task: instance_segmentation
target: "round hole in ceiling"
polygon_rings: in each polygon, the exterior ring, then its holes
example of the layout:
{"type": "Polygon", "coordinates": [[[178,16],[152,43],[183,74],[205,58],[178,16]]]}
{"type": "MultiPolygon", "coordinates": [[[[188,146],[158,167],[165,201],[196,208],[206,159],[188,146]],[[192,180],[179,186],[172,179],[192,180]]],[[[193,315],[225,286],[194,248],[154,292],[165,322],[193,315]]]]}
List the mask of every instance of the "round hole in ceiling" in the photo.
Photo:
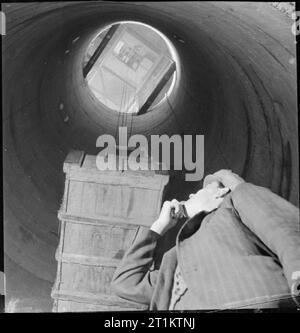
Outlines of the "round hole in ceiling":
{"type": "Polygon", "coordinates": [[[166,36],[156,29],[143,23],[132,21],[123,21],[111,24],[103,28],[92,40],[87,49],[83,63],[83,74],[91,91],[101,104],[105,105],[109,110],[136,115],[140,115],[149,112],[162,103],[164,103],[174,90],[175,84],[178,77],[178,71],[179,61],[175,48],[166,36]]]}

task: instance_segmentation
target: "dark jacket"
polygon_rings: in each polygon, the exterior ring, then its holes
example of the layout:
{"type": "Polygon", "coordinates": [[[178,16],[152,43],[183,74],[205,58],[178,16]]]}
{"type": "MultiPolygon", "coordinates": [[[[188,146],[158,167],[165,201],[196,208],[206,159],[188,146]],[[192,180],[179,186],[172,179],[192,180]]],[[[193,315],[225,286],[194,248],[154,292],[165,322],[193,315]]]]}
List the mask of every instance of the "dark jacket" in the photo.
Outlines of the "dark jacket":
{"type": "Polygon", "coordinates": [[[175,268],[178,264],[188,288],[194,296],[196,308],[205,309],[248,308],[290,306],[290,290],[292,283],[291,277],[293,272],[300,270],[300,242],[299,209],[269,190],[265,188],[242,182],[233,192],[228,195],[217,210],[207,215],[199,214],[185,223],[177,236],[176,246],[166,253],[158,270],[153,269],[153,256],[159,235],[149,229],[141,228],[132,246],[126,253],[114,275],[112,286],[117,295],[126,299],[149,305],[150,310],[167,310],[169,306],[175,268]]]}

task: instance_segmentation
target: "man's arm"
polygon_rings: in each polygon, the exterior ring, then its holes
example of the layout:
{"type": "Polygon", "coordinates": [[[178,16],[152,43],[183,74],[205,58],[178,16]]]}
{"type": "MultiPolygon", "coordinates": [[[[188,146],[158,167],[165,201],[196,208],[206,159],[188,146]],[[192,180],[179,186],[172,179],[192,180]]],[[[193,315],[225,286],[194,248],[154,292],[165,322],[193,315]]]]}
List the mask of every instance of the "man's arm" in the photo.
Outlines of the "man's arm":
{"type": "Polygon", "coordinates": [[[143,304],[150,304],[156,282],[158,271],[151,269],[154,261],[154,254],[158,239],[168,230],[177,223],[177,218],[172,216],[171,212],[173,209],[176,214],[179,210],[179,202],[175,199],[171,201],[165,201],[161,210],[160,215],[156,221],[152,225],[150,229],[144,227],[140,227],[136,238],[132,246],[125,254],[119,266],[115,272],[112,281],[111,286],[114,292],[120,297],[143,304]]]}
{"type": "Polygon", "coordinates": [[[241,220],[272,252],[276,254],[282,266],[285,275],[291,288],[295,281],[292,277],[295,272],[300,271],[300,237],[299,214],[299,209],[284,199],[265,188],[244,182],[237,186],[232,193],[232,199],[233,205],[239,215],[241,220]]]}
{"type": "Polygon", "coordinates": [[[132,246],[125,254],[119,266],[116,270],[113,277],[111,285],[114,292],[120,297],[143,304],[150,304],[151,299],[156,281],[157,270],[150,270],[153,263],[153,258],[158,239],[160,235],[149,229],[144,227],[140,227],[136,238],[132,246]]]}
{"type": "Polygon", "coordinates": [[[220,170],[211,176],[217,179],[225,186],[229,187],[232,192],[232,203],[241,220],[279,259],[293,296],[300,296],[300,238],[299,209],[284,199],[265,188],[246,183],[242,178],[228,170],[220,170]]]}

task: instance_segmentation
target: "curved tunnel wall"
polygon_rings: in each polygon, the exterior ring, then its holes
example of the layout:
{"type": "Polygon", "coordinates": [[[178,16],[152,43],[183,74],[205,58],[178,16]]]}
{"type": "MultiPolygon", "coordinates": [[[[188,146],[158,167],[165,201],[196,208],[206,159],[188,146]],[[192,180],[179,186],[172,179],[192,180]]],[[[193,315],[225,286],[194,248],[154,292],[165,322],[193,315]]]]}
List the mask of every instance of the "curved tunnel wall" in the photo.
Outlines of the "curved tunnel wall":
{"type": "MultiPolygon", "coordinates": [[[[166,35],[176,48],[181,64],[181,70],[175,93],[171,95],[170,101],[149,113],[132,119],[132,134],[205,134],[205,174],[223,168],[229,168],[240,174],[248,181],[270,188],[298,206],[298,148],[295,46],[289,19],[268,4],[242,3],[101,3],[87,2],[82,3],[47,3],[2,5],[7,21],[7,34],[3,40],[3,105],[4,153],[5,267],[7,283],[7,302],[22,310],[51,310],[50,290],[54,281],[56,270],[55,251],[58,241],[58,227],[57,212],[61,202],[64,184],[63,162],[70,149],[80,149],[92,154],[98,153],[94,143],[100,134],[116,134],[118,114],[108,110],[95,99],[82,76],[82,63],[84,54],[91,39],[105,25],[122,20],[139,21],[153,26],[166,35]]],[[[181,177],[171,179],[166,196],[181,199],[201,186],[201,182],[184,182],[181,177]]]]}

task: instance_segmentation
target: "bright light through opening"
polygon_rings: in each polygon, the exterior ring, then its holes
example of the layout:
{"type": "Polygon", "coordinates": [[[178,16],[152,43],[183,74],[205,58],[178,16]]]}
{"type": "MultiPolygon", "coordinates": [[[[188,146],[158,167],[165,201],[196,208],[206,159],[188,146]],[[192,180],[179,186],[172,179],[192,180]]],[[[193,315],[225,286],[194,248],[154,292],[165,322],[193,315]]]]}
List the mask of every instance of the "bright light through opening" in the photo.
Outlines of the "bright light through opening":
{"type": "Polygon", "coordinates": [[[176,81],[178,77],[178,67],[179,63],[176,51],[174,47],[168,39],[162,33],[150,26],[139,22],[129,21],[123,21],[112,24],[106,27],[97,34],[91,42],[84,59],[83,72],[89,87],[97,99],[108,108],[118,112],[134,114],[140,115],[150,111],[157,106],[165,101],[170,95],[174,89],[176,81]]]}

